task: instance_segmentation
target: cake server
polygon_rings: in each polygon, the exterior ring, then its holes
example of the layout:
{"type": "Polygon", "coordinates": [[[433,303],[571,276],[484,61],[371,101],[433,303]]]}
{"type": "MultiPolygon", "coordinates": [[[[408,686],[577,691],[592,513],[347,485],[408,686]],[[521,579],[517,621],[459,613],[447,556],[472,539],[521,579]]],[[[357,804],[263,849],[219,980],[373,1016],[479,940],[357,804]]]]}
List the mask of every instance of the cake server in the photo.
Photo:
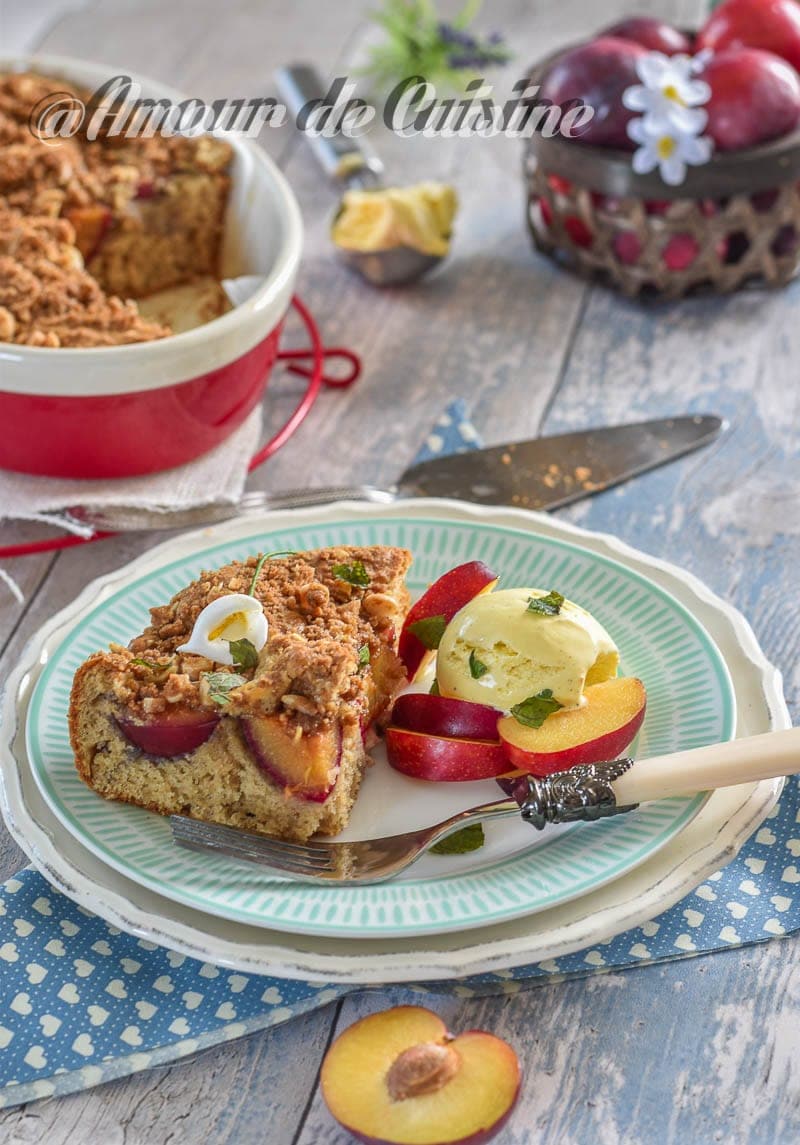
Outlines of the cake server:
{"type": "Polygon", "coordinates": [[[174,842],[188,849],[254,863],[279,875],[307,882],[340,885],[378,883],[394,877],[415,863],[430,846],[469,824],[519,816],[539,831],[550,824],[589,822],[634,810],[640,803],[767,779],[800,772],[800,726],[638,761],[627,758],[579,766],[541,778],[526,775],[500,781],[509,797],[464,811],[432,827],[380,839],[338,843],[319,840],[296,844],[254,832],[201,822],[182,816],[169,817],[174,842]]]}
{"type": "Polygon", "coordinates": [[[611,487],[712,442],[725,426],[721,418],[709,415],[693,415],[598,428],[504,444],[432,459],[412,466],[402,474],[397,484],[387,489],[366,485],[315,488],[272,494],[259,491],[246,492],[237,503],[226,505],[205,505],[177,511],[156,512],[131,506],[85,507],[71,509],[70,516],[98,531],[160,530],[207,525],[241,515],[325,504],[340,500],[363,500],[383,504],[414,496],[455,498],[481,504],[502,505],[541,510],[555,509],[611,487]]]}

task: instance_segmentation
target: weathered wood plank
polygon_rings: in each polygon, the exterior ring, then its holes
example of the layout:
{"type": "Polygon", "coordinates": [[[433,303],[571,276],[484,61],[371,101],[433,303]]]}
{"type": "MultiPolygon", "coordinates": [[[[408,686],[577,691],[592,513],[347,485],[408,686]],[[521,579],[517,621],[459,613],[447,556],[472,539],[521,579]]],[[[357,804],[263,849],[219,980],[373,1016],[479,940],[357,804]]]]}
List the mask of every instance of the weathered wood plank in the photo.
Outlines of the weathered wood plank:
{"type": "MultiPolygon", "coordinates": [[[[583,1145],[601,1141],[614,1145],[705,1145],[727,1140],[740,1145],[790,1145],[800,1134],[800,1071],[796,1059],[800,990],[800,957],[797,944],[789,940],[701,958],[529,989],[510,997],[465,1000],[433,993],[428,997],[402,991],[353,997],[344,1001],[334,1032],[339,1033],[357,1019],[396,1003],[425,1004],[441,1015],[453,1032],[469,1028],[487,1029],[511,1042],[521,1057],[524,1074],[520,1100],[510,1124],[497,1139],[498,1145],[583,1145]]],[[[335,1125],[317,1091],[296,1145],[346,1145],[352,1139],[335,1125]]]]}

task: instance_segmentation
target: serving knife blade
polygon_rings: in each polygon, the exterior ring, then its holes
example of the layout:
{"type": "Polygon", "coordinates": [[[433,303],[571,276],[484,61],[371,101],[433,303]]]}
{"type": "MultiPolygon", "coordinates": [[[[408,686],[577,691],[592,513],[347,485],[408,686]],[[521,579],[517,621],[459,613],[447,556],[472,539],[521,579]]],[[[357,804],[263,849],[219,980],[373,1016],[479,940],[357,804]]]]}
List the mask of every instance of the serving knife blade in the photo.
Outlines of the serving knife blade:
{"type": "Polygon", "coordinates": [[[404,471],[395,487],[384,489],[364,485],[293,490],[272,494],[256,490],[247,492],[234,504],[210,504],[175,511],[166,506],[161,512],[134,506],[84,506],[70,510],[70,515],[77,523],[101,531],[161,530],[201,526],[252,513],[325,504],[340,500],[363,500],[385,504],[404,497],[430,496],[459,499],[484,504],[513,506],[540,510],[557,508],[604,490],[712,442],[725,426],[721,418],[709,414],[662,419],[580,431],[489,447],[421,462],[404,471]]]}
{"type": "Polygon", "coordinates": [[[718,416],[700,415],[659,419],[567,433],[491,447],[424,461],[407,469],[397,486],[405,496],[431,496],[456,498],[483,504],[504,504],[531,509],[555,509],[611,487],[710,443],[719,435],[725,423],[718,416]]]}

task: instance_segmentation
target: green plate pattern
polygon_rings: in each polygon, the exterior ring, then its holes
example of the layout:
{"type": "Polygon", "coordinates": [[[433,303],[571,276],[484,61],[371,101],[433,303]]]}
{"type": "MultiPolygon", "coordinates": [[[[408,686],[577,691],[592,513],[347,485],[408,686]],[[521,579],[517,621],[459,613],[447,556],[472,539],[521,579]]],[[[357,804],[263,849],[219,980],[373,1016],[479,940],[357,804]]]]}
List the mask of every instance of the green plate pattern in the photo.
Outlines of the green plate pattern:
{"type": "MultiPolygon", "coordinates": [[[[484,852],[441,859],[427,857],[404,878],[374,887],[322,888],[287,882],[250,867],[173,848],[166,820],[136,807],[105,802],[84,786],[76,775],[65,720],[73,672],[89,654],[113,641],[127,643],[148,622],[148,609],[169,599],[201,571],[262,550],[309,549],[338,544],[388,544],[408,547],[415,554],[409,585],[415,594],[448,569],[466,560],[482,559],[501,575],[503,587],[523,585],[555,587],[590,610],[610,630],[622,652],[622,672],[642,677],[648,689],[647,715],[635,751],[642,758],[732,738],[735,721],[733,689],[721,655],[701,625],[668,593],[625,566],[568,542],[529,531],[466,521],[378,517],[270,530],[203,549],[143,575],[101,600],[72,630],[42,672],[31,701],[27,730],[28,752],[36,781],[59,818],[92,852],[129,877],[174,900],[226,918],[295,933],[373,938],[449,932],[510,920],[587,893],[644,861],[683,829],[701,806],[703,798],[665,800],[619,818],[531,837],[529,828],[513,823],[512,849],[489,845],[484,852]]],[[[496,786],[488,783],[484,798],[495,798],[496,786]]],[[[380,783],[378,763],[368,782],[380,783]]]]}

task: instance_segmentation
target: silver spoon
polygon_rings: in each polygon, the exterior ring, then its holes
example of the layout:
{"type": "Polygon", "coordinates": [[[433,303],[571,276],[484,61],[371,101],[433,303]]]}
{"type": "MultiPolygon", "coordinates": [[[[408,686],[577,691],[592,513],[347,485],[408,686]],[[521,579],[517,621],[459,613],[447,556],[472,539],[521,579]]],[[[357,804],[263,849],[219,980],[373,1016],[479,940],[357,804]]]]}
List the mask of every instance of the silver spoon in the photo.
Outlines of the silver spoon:
{"type": "MultiPolygon", "coordinates": [[[[384,166],[379,157],[361,142],[340,134],[328,137],[303,133],[322,168],[334,182],[344,189],[377,190],[383,185],[384,166]]],[[[407,285],[428,273],[442,261],[442,256],[428,254],[407,246],[367,252],[349,250],[336,246],[337,253],[344,262],[375,286],[407,285]]],[[[309,102],[324,100],[326,89],[315,69],[309,65],[298,64],[279,69],[276,73],[278,88],[292,115],[296,117],[309,102]]]]}

